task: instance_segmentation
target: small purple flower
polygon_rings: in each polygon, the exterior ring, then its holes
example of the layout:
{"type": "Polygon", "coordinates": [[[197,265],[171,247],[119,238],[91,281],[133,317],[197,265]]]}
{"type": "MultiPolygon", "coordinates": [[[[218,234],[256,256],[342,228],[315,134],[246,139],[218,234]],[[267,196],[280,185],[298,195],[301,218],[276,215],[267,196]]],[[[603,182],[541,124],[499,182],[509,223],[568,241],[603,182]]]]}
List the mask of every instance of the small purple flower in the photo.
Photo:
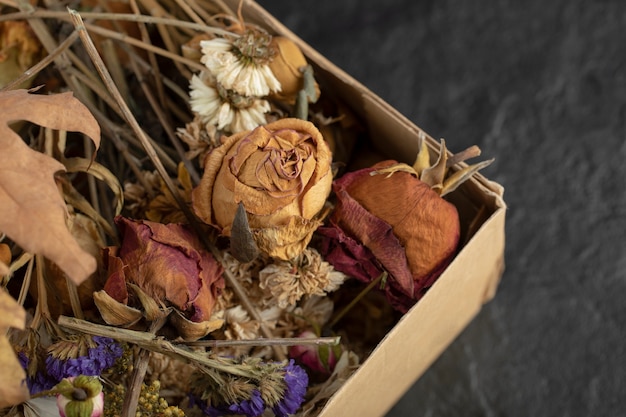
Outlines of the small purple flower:
{"type": "Polygon", "coordinates": [[[228,405],[210,406],[193,395],[190,396],[190,405],[198,405],[204,414],[213,417],[218,417],[230,415],[244,415],[248,417],[258,417],[265,411],[265,404],[258,390],[254,390],[251,395],[251,398],[247,400],[243,400],[238,403],[228,405]]]}
{"type": "Polygon", "coordinates": [[[58,381],[68,377],[74,377],[79,375],[94,376],[98,376],[105,370],[111,367],[118,358],[122,356],[123,351],[120,345],[110,338],[100,337],[95,336],[92,340],[95,342],[96,346],[88,349],[87,355],[70,358],[57,357],[54,352],[51,352],[46,359],[47,372],[58,381]]]}
{"type": "MultiPolygon", "coordinates": [[[[51,378],[47,375],[39,371],[32,377],[27,374],[26,382],[29,389],[31,396],[40,392],[49,390],[56,385],[56,381],[51,378]]],[[[30,362],[30,360],[24,352],[20,351],[18,354],[18,358],[21,365],[24,370],[28,370],[28,366],[30,362]]]]}
{"type": "Polygon", "coordinates": [[[277,417],[286,417],[295,413],[299,408],[304,400],[308,384],[308,376],[304,369],[299,366],[294,364],[293,358],[284,369],[285,373],[284,379],[285,385],[285,390],[282,400],[271,409],[277,417]]]}
{"type": "Polygon", "coordinates": [[[259,368],[257,372],[261,374],[268,372],[273,374],[268,378],[262,381],[258,380],[253,376],[245,381],[249,383],[258,383],[273,384],[273,388],[266,386],[281,395],[280,400],[270,403],[263,398],[260,388],[255,388],[250,391],[249,398],[240,398],[235,402],[230,403],[231,400],[226,399],[220,395],[221,386],[213,379],[207,378],[207,384],[202,383],[196,384],[196,388],[205,391],[201,392],[196,391],[189,394],[190,406],[197,405],[206,416],[215,417],[233,415],[243,415],[247,417],[259,417],[267,410],[272,410],[277,417],[286,417],[296,413],[304,400],[309,380],[307,374],[304,369],[295,364],[294,360],[290,360],[288,364],[275,362],[258,364],[259,368]],[[202,398],[210,397],[210,401],[202,400],[202,398]]]}

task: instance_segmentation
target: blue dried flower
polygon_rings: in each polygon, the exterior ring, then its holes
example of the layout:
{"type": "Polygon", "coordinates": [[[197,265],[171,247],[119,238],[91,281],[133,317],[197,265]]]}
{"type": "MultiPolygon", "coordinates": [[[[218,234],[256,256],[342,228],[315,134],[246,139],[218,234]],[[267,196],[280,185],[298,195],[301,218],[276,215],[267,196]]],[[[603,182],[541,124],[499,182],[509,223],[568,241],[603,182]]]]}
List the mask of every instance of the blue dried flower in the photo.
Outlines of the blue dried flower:
{"type": "Polygon", "coordinates": [[[294,364],[293,358],[284,369],[285,373],[284,379],[285,389],[282,400],[271,409],[277,417],[286,417],[295,413],[300,407],[304,399],[309,381],[308,376],[304,369],[299,366],[294,364]]]}

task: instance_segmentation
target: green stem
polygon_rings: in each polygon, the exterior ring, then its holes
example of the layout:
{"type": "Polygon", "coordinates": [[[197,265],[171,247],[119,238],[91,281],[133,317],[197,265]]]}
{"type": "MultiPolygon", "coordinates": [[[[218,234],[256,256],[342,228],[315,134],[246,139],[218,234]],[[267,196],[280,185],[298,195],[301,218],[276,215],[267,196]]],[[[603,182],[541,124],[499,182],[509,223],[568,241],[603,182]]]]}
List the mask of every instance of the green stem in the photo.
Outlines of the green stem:
{"type": "Polygon", "coordinates": [[[383,283],[386,281],[388,273],[384,270],[378,277],[370,282],[357,296],[336,315],[327,326],[330,328],[334,327],[354,306],[368,293],[377,285],[382,282],[383,283]]]}

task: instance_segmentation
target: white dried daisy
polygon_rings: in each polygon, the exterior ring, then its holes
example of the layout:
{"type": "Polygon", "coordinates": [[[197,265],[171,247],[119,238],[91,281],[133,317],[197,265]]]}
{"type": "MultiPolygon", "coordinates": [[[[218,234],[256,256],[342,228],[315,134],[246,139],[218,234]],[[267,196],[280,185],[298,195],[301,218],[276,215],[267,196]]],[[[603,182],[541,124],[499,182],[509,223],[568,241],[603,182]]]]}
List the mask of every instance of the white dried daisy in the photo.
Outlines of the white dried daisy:
{"type": "Polygon", "coordinates": [[[245,96],[266,96],[271,92],[277,92],[281,90],[281,85],[271,70],[268,64],[272,56],[272,50],[269,46],[271,35],[257,31],[249,30],[236,39],[217,38],[201,41],[200,45],[202,53],[201,61],[216,78],[218,82],[226,88],[234,91],[238,94],[245,96]]]}
{"type": "Polygon", "coordinates": [[[201,117],[204,123],[214,125],[219,129],[234,133],[241,131],[252,130],[258,126],[266,123],[265,114],[271,109],[268,101],[253,97],[245,97],[224,88],[213,80],[207,72],[199,75],[193,75],[190,84],[190,103],[192,111],[201,117]]]}

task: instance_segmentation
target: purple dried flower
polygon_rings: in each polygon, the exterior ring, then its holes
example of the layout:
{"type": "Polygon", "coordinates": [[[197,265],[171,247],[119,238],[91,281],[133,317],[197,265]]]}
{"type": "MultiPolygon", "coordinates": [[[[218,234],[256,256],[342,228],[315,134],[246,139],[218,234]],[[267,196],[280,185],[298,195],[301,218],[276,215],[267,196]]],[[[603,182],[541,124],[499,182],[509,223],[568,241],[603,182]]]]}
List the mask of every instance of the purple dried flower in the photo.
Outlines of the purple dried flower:
{"type": "Polygon", "coordinates": [[[293,358],[284,369],[285,373],[284,379],[285,389],[282,400],[272,408],[273,411],[277,417],[286,417],[289,415],[294,414],[299,408],[304,400],[308,384],[308,376],[304,369],[299,366],[294,364],[293,358]]]}
{"type": "Polygon", "coordinates": [[[57,381],[49,377],[48,375],[38,371],[32,376],[28,374],[28,368],[30,361],[29,357],[23,351],[19,351],[17,356],[22,367],[26,371],[27,375],[26,382],[29,389],[31,396],[40,392],[49,390],[54,387],[57,381]]]}
{"type": "Polygon", "coordinates": [[[290,360],[286,365],[282,362],[262,363],[253,360],[247,363],[238,363],[234,362],[229,365],[245,374],[249,373],[248,377],[239,376],[234,374],[223,375],[218,371],[212,371],[211,375],[200,373],[195,375],[197,379],[193,382],[194,390],[189,396],[191,406],[196,405],[207,415],[213,417],[231,415],[243,415],[249,417],[256,417],[261,415],[267,410],[271,410],[277,417],[284,417],[294,414],[302,404],[308,386],[308,376],[304,369],[295,364],[294,360],[290,360]],[[240,392],[234,396],[224,395],[224,387],[230,383],[240,388],[234,390],[240,392]]]}
{"type": "Polygon", "coordinates": [[[86,355],[71,357],[56,352],[54,348],[50,349],[50,353],[46,359],[46,365],[48,373],[58,381],[68,377],[74,377],[79,375],[98,376],[105,370],[113,365],[118,358],[122,356],[122,349],[120,345],[110,338],[96,336],[91,339],[96,345],[89,347],[86,355]]]}
{"type": "Polygon", "coordinates": [[[251,394],[251,398],[247,400],[243,400],[238,403],[227,405],[211,406],[202,401],[195,395],[190,395],[190,406],[197,405],[205,415],[212,417],[217,417],[229,415],[244,415],[248,417],[256,417],[261,415],[265,409],[265,404],[258,390],[254,390],[251,394]]]}
{"type": "Polygon", "coordinates": [[[244,400],[237,404],[233,404],[228,407],[230,414],[241,414],[245,415],[249,417],[255,417],[260,415],[264,412],[265,408],[265,404],[262,398],[261,399],[261,394],[258,390],[254,390],[251,395],[251,398],[248,400],[244,400]]]}

